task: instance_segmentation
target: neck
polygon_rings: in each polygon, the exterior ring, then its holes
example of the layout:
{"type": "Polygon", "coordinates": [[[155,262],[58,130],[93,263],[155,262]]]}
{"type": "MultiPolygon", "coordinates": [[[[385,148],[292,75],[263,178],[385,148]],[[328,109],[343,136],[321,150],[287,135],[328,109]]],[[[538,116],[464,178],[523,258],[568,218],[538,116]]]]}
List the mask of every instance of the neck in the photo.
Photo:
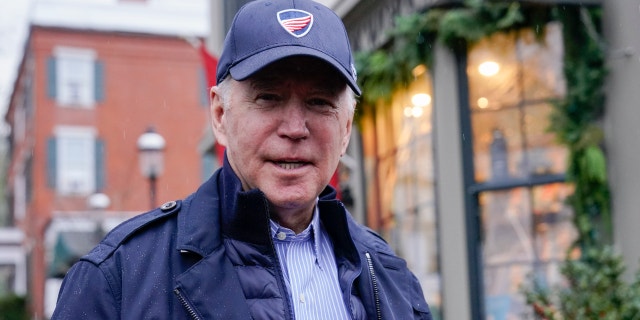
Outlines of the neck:
{"type": "Polygon", "coordinates": [[[315,207],[311,207],[303,210],[298,210],[275,208],[272,213],[272,219],[277,222],[281,226],[290,229],[297,234],[303,231],[308,227],[312,220],[315,207]]]}

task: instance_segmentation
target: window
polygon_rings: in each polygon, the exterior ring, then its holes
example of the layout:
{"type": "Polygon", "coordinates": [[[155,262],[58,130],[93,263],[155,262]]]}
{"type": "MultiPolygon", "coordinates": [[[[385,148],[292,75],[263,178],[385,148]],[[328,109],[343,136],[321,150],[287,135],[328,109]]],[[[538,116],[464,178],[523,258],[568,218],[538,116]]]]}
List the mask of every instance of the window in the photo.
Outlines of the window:
{"type": "Polygon", "coordinates": [[[63,47],[57,47],[54,51],[54,56],[50,58],[48,63],[49,79],[49,96],[56,99],[59,106],[91,108],[102,98],[102,64],[96,60],[96,54],[93,50],[87,49],[63,47]]]}
{"type": "MultiPolygon", "coordinates": [[[[55,186],[59,194],[71,194],[86,195],[96,191],[96,162],[96,140],[93,128],[81,127],[57,127],[54,146],[50,146],[50,148],[55,148],[55,186]]],[[[54,157],[51,153],[49,157],[54,157]]]]}
{"type": "MultiPolygon", "coordinates": [[[[377,105],[374,122],[375,130],[363,130],[363,133],[374,131],[372,136],[363,136],[365,157],[375,156],[373,171],[367,176],[374,177],[369,186],[368,192],[377,204],[368,212],[368,224],[380,232],[398,254],[406,260],[410,268],[416,275],[420,282],[434,314],[438,314],[441,299],[440,274],[438,262],[438,250],[437,221],[435,197],[434,159],[432,127],[432,88],[429,73],[425,66],[419,66],[414,69],[415,80],[407,88],[394,93],[389,105],[377,105]]],[[[366,158],[365,164],[370,161],[366,158]]]]}
{"type": "Polygon", "coordinates": [[[14,293],[15,272],[16,274],[15,265],[11,264],[0,264],[0,297],[8,295],[14,293]]]}
{"type": "Polygon", "coordinates": [[[23,232],[16,228],[3,228],[0,233],[0,298],[9,294],[25,295],[27,292],[27,279],[26,254],[21,246],[24,240],[24,236],[23,232]]]}
{"type": "Polygon", "coordinates": [[[553,134],[547,131],[554,102],[565,95],[565,85],[562,70],[563,47],[561,26],[551,22],[545,28],[544,37],[538,41],[533,30],[528,29],[494,35],[481,41],[470,49],[468,59],[469,99],[473,148],[474,181],[469,189],[477,196],[479,212],[469,214],[480,217],[482,269],[486,315],[488,319],[522,319],[530,311],[519,290],[532,273],[552,286],[560,280],[558,266],[574,239],[576,233],[571,222],[573,214],[572,209],[564,204],[571,193],[571,187],[563,182],[568,150],[556,143],[553,134]]]}

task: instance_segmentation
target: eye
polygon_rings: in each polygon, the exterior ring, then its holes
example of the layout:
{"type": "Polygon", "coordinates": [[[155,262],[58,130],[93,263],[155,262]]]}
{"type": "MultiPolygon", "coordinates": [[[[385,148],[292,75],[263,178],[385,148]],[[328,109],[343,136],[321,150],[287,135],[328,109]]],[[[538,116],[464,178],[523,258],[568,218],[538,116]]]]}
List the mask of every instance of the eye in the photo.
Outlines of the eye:
{"type": "Polygon", "coordinates": [[[275,93],[267,92],[261,92],[256,95],[255,100],[255,104],[260,107],[263,108],[267,108],[271,109],[277,106],[283,100],[282,96],[279,95],[275,93]]]}
{"type": "Polygon", "coordinates": [[[307,104],[312,107],[316,108],[329,109],[333,109],[335,108],[335,104],[331,101],[329,99],[319,98],[312,98],[307,100],[307,104]]]}
{"type": "Polygon", "coordinates": [[[281,99],[281,97],[276,94],[272,93],[259,93],[256,98],[257,101],[273,102],[280,101],[281,99]]]}

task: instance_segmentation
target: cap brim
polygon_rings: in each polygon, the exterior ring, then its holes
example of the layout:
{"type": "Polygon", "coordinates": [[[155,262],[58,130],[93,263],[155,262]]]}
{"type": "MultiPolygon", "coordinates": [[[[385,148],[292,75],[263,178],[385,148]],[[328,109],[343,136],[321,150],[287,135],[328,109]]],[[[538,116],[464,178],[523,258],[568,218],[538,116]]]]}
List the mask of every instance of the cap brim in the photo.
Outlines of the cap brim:
{"type": "Polygon", "coordinates": [[[231,76],[236,80],[241,81],[246,79],[269,64],[284,58],[299,55],[310,56],[318,58],[328,63],[338,70],[354,93],[360,97],[361,91],[352,75],[350,70],[345,69],[343,66],[330,56],[314,49],[300,46],[281,46],[264,50],[249,57],[237,63],[229,69],[231,76]]]}

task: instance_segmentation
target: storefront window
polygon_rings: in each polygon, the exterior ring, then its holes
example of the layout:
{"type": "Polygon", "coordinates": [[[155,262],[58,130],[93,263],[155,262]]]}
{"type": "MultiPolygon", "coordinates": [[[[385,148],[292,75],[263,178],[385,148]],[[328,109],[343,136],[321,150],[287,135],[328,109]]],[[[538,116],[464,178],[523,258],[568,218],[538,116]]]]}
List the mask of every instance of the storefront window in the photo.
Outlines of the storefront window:
{"type": "Polygon", "coordinates": [[[416,275],[420,281],[427,300],[436,314],[442,297],[438,265],[437,222],[436,221],[432,125],[432,88],[429,74],[424,66],[419,66],[414,70],[415,80],[409,87],[394,94],[390,102],[379,105],[376,109],[375,128],[372,132],[375,136],[375,146],[365,144],[365,149],[374,150],[375,162],[374,176],[377,180],[372,188],[377,188],[377,213],[373,219],[378,223],[376,227],[399,255],[407,260],[409,267],[416,275]]]}
{"type": "Polygon", "coordinates": [[[575,232],[572,222],[572,210],[565,205],[565,200],[572,190],[565,183],[541,184],[532,188],[515,188],[499,191],[489,191],[481,193],[480,198],[481,215],[483,223],[483,263],[487,319],[522,319],[531,312],[521,294],[521,286],[532,274],[550,284],[560,282],[559,264],[565,257],[567,250],[575,238],[575,232]]]}
{"type": "Polygon", "coordinates": [[[572,189],[563,182],[568,151],[556,142],[554,135],[547,130],[554,102],[566,95],[562,68],[562,34],[560,25],[552,23],[547,25],[541,38],[537,38],[534,30],[528,29],[490,36],[471,48],[468,59],[469,99],[473,139],[474,184],[472,188],[478,195],[481,222],[483,275],[486,319],[521,319],[530,312],[520,291],[528,276],[534,274],[551,284],[559,281],[558,263],[562,260],[575,237],[571,209],[564,204],[572,189]]]}
{"type": "Polygon", "coordinates": [[[497,34],[481,42],[470,51],[468,68],[470,99],[474,145],[474,161],[477,182],[488,182],[510,178],[525,178],[532,175],[560,173],[565,171],[566,150],[555,143],[553,134],[547,131],[553,101],[564,96],[565,85],[562,73],[562,44],[560,25],[550,24],[546,29],[544,41],[536,39],[533,30],[526,30],[505,34],[497,34]]]}

